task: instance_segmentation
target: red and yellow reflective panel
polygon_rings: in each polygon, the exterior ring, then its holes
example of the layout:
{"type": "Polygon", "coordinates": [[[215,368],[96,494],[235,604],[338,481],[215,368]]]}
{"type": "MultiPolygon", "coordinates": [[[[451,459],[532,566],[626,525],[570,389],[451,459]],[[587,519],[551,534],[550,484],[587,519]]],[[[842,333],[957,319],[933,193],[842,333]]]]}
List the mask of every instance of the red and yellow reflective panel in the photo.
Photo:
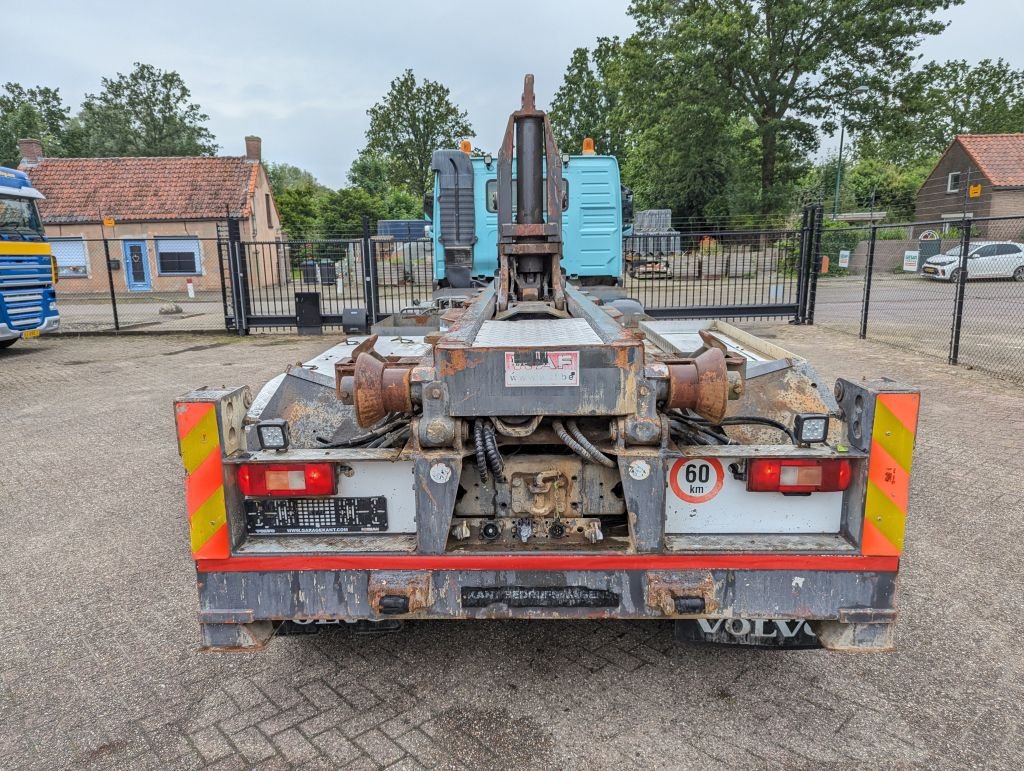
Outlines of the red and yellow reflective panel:
{"type": "Polygon", "coordinates": [[[920,397],[918,393],[884,393],[876,398],[868,474],[862,542],[862,554],[876,556],[899,556],[903,549],[910,476],[920,397]]]}
{"type": "Polygon", "coordinates": [[[215,404],[211,403],[182,403],[175,404],[176,420],[180,451],[186,474],[185,486],[187,510],[190,523],[191,550],[194,559],[209,559],[228,558],[230,551],[229,546],[220,442],[215,404]]]}

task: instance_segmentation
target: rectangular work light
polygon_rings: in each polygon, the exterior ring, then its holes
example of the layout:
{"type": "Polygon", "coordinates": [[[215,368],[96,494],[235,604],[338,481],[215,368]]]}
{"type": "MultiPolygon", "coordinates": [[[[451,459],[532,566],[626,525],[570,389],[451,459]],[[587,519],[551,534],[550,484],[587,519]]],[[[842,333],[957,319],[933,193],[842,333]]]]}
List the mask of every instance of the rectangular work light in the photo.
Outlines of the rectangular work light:
{"type": "Polygon", "coordinates": [[[809,413],[795,415],[794,433],[797,440],[800,444],[807,444],[822,443],[826,441],[828,434],[829,417],[825,414],[809,413]]]}
{"type": "Polygon", "coordinates": [[[289,445],[289,431],[287,421],[280,419],[260,421],[256,427],[259,442],[262,450],[285,451],[289,445]]]}

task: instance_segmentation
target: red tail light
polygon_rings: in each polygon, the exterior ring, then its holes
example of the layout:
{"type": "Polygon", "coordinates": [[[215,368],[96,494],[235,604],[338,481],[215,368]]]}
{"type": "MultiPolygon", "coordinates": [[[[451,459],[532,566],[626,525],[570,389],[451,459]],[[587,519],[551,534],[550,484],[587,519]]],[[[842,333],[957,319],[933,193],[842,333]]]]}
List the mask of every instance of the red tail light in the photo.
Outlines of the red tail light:
{"type": "Polygon", "coordinates": [[[239,466],[238,475],[239,486],[245,496],[276,496],[287,497],[333,495],[337,490],[336,476],[332,463],[312,463],[310,464],[244,464],[239,466]]]}
{"type": "Polygon", "coordinates": [[[815,460],[807,459],[758,459],[749,461],[747,472],[747,490],[754,492],[807,493],[814,492],[830,492],[846,490],[850,484],[852,473],[850,461],[842,459],[815,460]]]}

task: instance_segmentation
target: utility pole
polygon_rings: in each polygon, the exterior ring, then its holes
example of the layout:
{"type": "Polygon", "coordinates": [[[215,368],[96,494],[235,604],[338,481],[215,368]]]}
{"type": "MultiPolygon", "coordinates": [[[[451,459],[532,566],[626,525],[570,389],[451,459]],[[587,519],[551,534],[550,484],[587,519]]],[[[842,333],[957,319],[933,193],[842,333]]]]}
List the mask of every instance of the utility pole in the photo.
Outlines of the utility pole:
{"type": "MultiPolygon", "coordinates": [[[[841,181],[843,169],[842,161],[843,149],[845,134],[845,123],[846,115],[845,109],[841,115],[840,128],[841,128],[838,155],[836,179],[832,219],[835,220],[838,218],[841,187],[841,181]]],[[[866,85],[860,85],[854,89],[850,94],[854,96],[866,93],[870,90],[866,85]]]]}

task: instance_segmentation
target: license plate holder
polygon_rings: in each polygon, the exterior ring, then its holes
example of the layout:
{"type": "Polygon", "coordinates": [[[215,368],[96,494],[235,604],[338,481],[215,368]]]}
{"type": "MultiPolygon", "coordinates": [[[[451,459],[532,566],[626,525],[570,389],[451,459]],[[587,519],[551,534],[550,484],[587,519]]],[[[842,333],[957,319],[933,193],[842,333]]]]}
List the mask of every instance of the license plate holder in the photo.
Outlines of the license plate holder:
{"type": "Polygon", "coordinates": [[[388,528],[387,498],[383,496],[365,497],[247,499],[244,504],[247,532],[251,535],[312,535],[371,533],[387,532],[388,528]]]}
{"type": "Polygon", "coordinates": [[[22,337],[28,339],[40,337],[41,333],[39,329],[33,329],[31,330],[27,330],[22,333],[22,337]]]}

